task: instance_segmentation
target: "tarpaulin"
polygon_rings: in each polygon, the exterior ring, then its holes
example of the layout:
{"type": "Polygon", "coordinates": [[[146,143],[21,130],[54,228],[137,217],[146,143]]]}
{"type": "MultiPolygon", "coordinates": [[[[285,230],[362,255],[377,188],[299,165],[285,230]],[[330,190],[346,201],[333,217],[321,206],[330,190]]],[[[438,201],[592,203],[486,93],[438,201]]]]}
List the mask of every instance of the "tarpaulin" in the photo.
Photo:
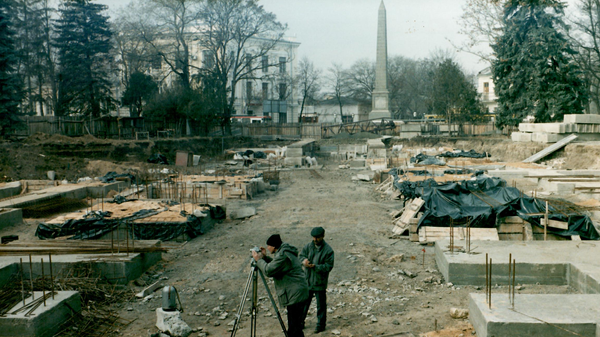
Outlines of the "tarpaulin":
{"type": "Polygon", "coordinates": [[[97,178],[104,183],[110,183],[114,182],[117,178],[128,178],[131,182],[135,182],[135,176],[131,174],[126,173],[122,174],[117,174],[116,172],[112,171],[107,173],[102,177],[97,178]]]}
{"type": "Polygon", "coordinates": [[[443,160],[439,159],[434,156],[430,156],[420,153],[415,156],[410,158],[410,162],[422,165],[437,165],[441,166],[446,165],[446,164],[443,160]]]}
{"type": "MultiPolygon", "coordinates": [[[[506,187],[506,182],[499,178],[487,178],[479,177],[478,179],[456,182],[439,184],[432,179],[419,182],[409,182],[395,183],[394,185],[408,200],[420,196],[424,201],[424,212],[419,222],[419,226],[429,226],[448,227],[451,220],[457,227],[464,227],[470,220],[470,226],[476,228],[496,228],[499,223],[496,219],[508,216],[518,216],[535,226],[541,227],[540,221],[545,211],[545,201],[522,195],[518,189],[511,187],[506,187]]],[[[548,232],[561,236],[568,237],[572,235],[578,235],[583,239],[598,240],[600,237],[588,215],[572,212],[564,214],[553,207],[549,206],[550,219],[568,222],[568,229],[564,230],[548,227],[548,232]]]]}
{"type": "Polygon", "coordinates": [[[438,155],[439,157],[456,158],[460,157],[473,158],[484,158],[492,156],[490,154],[486,152],[482,153],[479,153],[473,150],[471,150],[467,152],[461,150],[460,152],[450,152],[448,151],[444,153],[438,155]]]}
{"type": "Polygon", "coordinates": [[[167,159],[166,156],[163,155],[159,153],[155,153],[150,156],[147,161],[148,163],[161,164],[167,165],[169,164],[167,159]]]}
{"type": "MultiPolygon", "coordinates": [[[[59,224],[40,223],[35,234],[39,239],[53,239],[58,237],[69,236],[69,239],[98,239],[116,229],[121,224],[126,223],[130,223],[135,220],[149,217],[160,213],[164,210],[153,210],[145,209],[134,213],[127,217],[116,219],[111,218],[111,212],[94,211],[86,214],[80,219],[71,219],[59,224]]],[[[205,230],[211,227],[220,220],[225,218],[225,211],[219,206],[212,206],[208,205],[209,209],[202,212],[207,215],[198,217],[188,214],[183,214],[186,220],[179,222],[156,222],[132,225],[135,240],[160,240],[165,241],[172,240],[186,233],[191,238],[203,234],[205,230]]]]}

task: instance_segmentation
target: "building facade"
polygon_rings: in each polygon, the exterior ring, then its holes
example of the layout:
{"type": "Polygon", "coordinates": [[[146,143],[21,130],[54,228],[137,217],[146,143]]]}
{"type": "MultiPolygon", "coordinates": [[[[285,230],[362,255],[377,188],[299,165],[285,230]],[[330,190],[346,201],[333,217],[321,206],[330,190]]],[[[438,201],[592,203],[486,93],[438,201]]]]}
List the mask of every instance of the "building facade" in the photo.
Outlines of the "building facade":
{"type": "Polygon", "coordinates": [[[477,74],[477,92],[481,99],[483,104],[487,107],[490,114],[495,114],[498,106],[498,98],[495,93],[495,86],[492,77],[491,68],[487,67],[481,71],[477,74]]]}

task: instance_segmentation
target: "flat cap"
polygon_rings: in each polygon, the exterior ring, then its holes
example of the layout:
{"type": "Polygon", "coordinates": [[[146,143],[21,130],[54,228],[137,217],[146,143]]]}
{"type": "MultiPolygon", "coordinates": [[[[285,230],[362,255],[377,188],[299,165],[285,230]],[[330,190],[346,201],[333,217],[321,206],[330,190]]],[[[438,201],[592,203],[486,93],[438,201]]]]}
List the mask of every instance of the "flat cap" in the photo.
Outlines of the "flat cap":
{"type": "Polygon", "coordinates": [[[311,230],[311,236],[316,237],[324,236],[325,232],[324,228],[320,227],[316,227],[311,230]]]}

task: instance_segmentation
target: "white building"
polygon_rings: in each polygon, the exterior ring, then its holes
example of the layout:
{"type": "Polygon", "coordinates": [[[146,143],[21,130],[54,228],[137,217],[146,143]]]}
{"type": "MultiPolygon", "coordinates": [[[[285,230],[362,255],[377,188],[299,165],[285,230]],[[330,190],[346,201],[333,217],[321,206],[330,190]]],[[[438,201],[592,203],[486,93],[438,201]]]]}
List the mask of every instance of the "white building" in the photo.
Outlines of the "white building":
{"type": "Polygon", "coordinates": [[[331,123],[335,124],[356,122],[366,120],[369,118],[369,114],[372,109],[370,102],[364,103],[351,98],[342,98],[342,114],[340,114],[340,107],[337,99],[328,99],[320,102],[316,105],[304,109],[312,112],[312,114],[304,114],[308,117],[312,115],[318,117],[318,123],[331,123]]]}
{"type": "Polygon", "coordinates": [[[493,114],[498,106],[497,102],[498,98],[495,93],[495,86],[492,77],[491,68],[487,67],[481,71],[477,74],[477,91],[484,105],[488,108],[489,112],[493,114]]]}

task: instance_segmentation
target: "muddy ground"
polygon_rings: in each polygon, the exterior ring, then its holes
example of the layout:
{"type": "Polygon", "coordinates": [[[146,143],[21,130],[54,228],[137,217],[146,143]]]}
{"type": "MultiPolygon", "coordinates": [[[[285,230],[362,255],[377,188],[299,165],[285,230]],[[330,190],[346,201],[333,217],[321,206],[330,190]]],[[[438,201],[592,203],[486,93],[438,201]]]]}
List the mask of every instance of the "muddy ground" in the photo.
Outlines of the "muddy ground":
{"type": "MultiPolygon", "coordinates": [[[[243,221],[226,220],[204,235],[190,241],[181,248],[162,255],[164,260],[130,285],[132,293],[161,278],[178,289],[184,309],[183,318],[195,331],[191,336],[230,336],[229,324],[234,318],[250,268],[250,247],[265,246],[266,239],[273,233],[279,233],[286,242],[300,248],[311,240],[310,231],[315,225],[326,228],[326,240],[335,250],[336,257],[328,291],[328,327],[322,335],[359,336],[470,336],[475,334],[467,319],[451,319],[450,308],[467,308],[467,295],[472,292],[484,292],[480,287],[451,285],[444,281],[435,264],[432,246],[422,246],[402,238],[391,238],[390,211],[401,208],[400,202],[382,199],[372,183],[351,181],[358,171],[338,169],[338,163],[323,161],[324,167],[312,173],[308,170],[282,171],[279,190],[266,192],[249,201],[228,200],[226,204],[229,210],[244,206],[256,207],[258,215],[243,221]]],[[[142,150],[138,144],[112,142],[105,146],[118,151],[122,157],[103,160],[97,156],[87,156],[82,147],[87,146],[85,140],[68,140],[61,146],[51,139],[5,147],[11,149],[9,154],[4,153],[0,163],[3,174],[19,173],[6,178],[16,180],[23,174],[43,177],[48,169],[76,175],[105,174],[108,170],[126,169],[137,165],[141,168],[146,155],[158,150],[156,144],[149,144],[142,150]],[[77,150],[72,156],[62,155],[47,150],[56,148],[77,150]],[[34,167],[24,168],[35,158],[34,167]]],[[[497,159],[508,161],[521,160],[541,149],[544,145],[521,145],[500,139],[468,139],[448,141],[425,140],[421,143],[405,142],[407,146],[439,147],[444,146],[488,151],[497,159]]],[[[134,322],[114,333],[120,336],[147,336],[157,331],[155,310],[162,305],[158,291],[153,299],[127,301],[114,306],[121,317],[134,322]]],[[[259,292],[260,307],[257,336],[282,336],[278,321],[262,287],[259,292]]],[[[570,293],[571,288],[528,285],[521,289],[520,293],[570,293]]],[[[1,230],[2,235],[18,233],[32,237],[37,220],[28,220],[26,225],[1,230]]],[[[577,145],[554,157],[584,156],[587,148],[577,145]]],[[[313,308],[307,322],[306,335],[311,337],[316,321],[313,308]]],[[[249,316],[245,315],[238,336],[249,335],[249,316]]],[[[495,286],[494,292],[506,292],[506,286],[495,286]]],[[[185,148],[179,143],[164,152],[185,148]]],[[[93,139],[88,142],[100,147],[104,143],[93,139]]],[[[345,143],[365,141],[344,139],[345,143]]],[[[251,303],[245,301],[246,313],[251,303]]],[[[322,143],[330,144],[336,141],[329,140],[322,143]]]]}

